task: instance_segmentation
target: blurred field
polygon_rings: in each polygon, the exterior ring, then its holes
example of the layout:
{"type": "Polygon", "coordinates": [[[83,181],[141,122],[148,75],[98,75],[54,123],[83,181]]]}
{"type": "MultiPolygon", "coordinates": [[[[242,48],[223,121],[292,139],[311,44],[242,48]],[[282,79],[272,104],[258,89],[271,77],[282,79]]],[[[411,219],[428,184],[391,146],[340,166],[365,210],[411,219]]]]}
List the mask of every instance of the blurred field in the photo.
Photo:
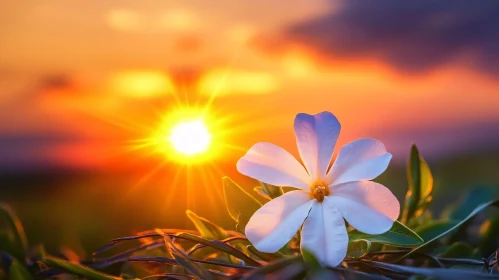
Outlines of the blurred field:
{"type": "MultiPolygon", "coordinates": [[[[46,245],[49,251],[58,251],[65,246],[84,256],[113,238],[129,235],[138,231],[156,228],[170,228],[193,229],[185,214],[189,200],[191,209],[228,229],[232,229],[235,225],[226,213],[222,196],[216,196],[218,208],[206,203],[206,196],[215,194],[212,189],[199,188],[195,191],[177,191],[173,204],[165,205],[168,186],[160,181],[149,181],[140,186],[140,191],[130,191],[133,187],[133,180],[126,180],[126,174],[109,174],[104,171],[100,172],[43,172],[35,173],[3,174],[0,178],[2,185],[0,196],[16,210],[22,221],[31,244],[41,243],[46,245]]],[[[487,153],[429,163],[435,179],[434,200],[430,207],[436,215],[472,187],[487,186],[499,190],[499,154],[487,153]]],[[[398,198],[403,201],[407,186],[405,166],[391,165],[387,171],[376,180],[391,188],[398,198]]],[[[238,176],[237,182],[251,190],[255,182],[238,176]]],[[[210,188],[221,189],[221,179],[211,182],[210,188]]]]}

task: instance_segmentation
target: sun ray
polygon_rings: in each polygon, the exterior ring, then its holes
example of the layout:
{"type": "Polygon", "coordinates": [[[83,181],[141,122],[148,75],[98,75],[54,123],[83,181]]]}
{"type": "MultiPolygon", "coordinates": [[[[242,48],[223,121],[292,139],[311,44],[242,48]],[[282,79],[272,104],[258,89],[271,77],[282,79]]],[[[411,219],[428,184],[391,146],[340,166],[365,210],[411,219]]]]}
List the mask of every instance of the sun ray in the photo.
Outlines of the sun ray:
{"type": "Polygon", "coordinates": [[[175,169],[175,174],[172,179],[169,187],[170,189],[167,193],[166,191],[166,196],[164,199],[165,202],[164,207],[162,210],[162,213],[167,213],[168,209],[172,204],[174,198],[176,198],[176,193],[178,192],[179,184],[177,183],[181,175],[185,168],[185,166],[180,166],[175,169]]]}
{"type": "MultiPolygon", "coordinates": [[[[140,151],[149,155],[158,154],[165,160],[141,178],[135,187],[148,186],[147,182],[152,181],[162,168],[175,170],[174,175],[169,177],[164,190],[160,190],[165,206],[160,213],[168,213],[168,206],[173,207],[186,207],[192,209],[197,207],[213,209],[217,208],[223,200],[223,194],[221,184],[221,179],[224,174],[217,165],[217,158],[225,153],[225,149],[231,146],[231,132],[235,118],[231,115],[224,115],[224,111],[207,110],[204,103],[192,103],[188,106],[184,104],[177,104],[165,111],[168,113],[162,115],[156,123],[156,128],[149,131],[147,137],[126,142],[129,151],[140,151]],[[194,152],[186,151],[171,141],[172,135],[176,135],[179,125],[191,124],[201,118],[212,137],[210,145],[194,152]],[[203,196],[203,203],[198,205],[197,199],[204,194],[210,194],[203,196]],[[185,203],[184,206],[178,203],[185,203]]],[[[179,141],[182,146],[191,136],[189,131],[186,136],[179,132],[179,141]]],[[[197,123],[193,128],[199,128],[201,124],[197,123]]]]}
{"type": "Polygon", "coordinates": [[[150,114],[137,115],[138,119],[128,118],[124,115],[104,116],[96,116],[116,126],[143,136],[136,139],[121,142],[125,152],[139,153],[143,156],[150,157],[156,162],[152,168],[139,178],[126,197],[130,198],[133,193],[142,188],[150,188],[154,186],[165,186],[157,190],[158,194],[151,198],[162,200],[163,209],[158,209],[162,215],[166,215],[170,207],[180,207],[195,208],[200,195],[209,194],[203,197],[202,208],[212,209],[220,207],[220,203],[223,199],[222,182],[221,178],[225,175],[219,165],[220,159],[228,156],[226,151],[233,151],[244,152],[243,148],[236,145],[238,134],[243,135],[250,130],[241,130],[241,115],[227,114],[223,107],[217,108],[214,105],[220,91],[229,78],[239,55],[234,53],[229,63],[225,68],[225,74],[218,84],[215,91],[207,95],[196,92],[189,92],[193,89],[198,91],[197,84],[190,85],[190,80],[173,78],[172,91],[162,99],[156,98],[142,104],[150,107],[144,110],[150,114]],[[196,147],[187,145],[190,139],[194,139],[193,145],[201,145],[196,147]],[[157,180],[165,180],[165,184],[157,184],[157,180]],[[198,141],[204,137],[204,141],[198,141]]]}
{"type": "Polygon", "coordinates": [[[139,179],[139,180],[135,185],[133,189],[139,187],[146,182],[147,182],[148,179],[152,177],[156,174],[168,163],[167,161],[163,161],[163,162],[159,164],[145,175],[139,179]]]}
{"type": "MultiPolygon", "coordinates": [[[[219,83],[220,84],[216,87],[215,92],[209,94],[209,96],[208,100],[205,105],[205,110],[209,110],[214,102],[219,92],[222,87],[222,84],[225,82],[229,75],[232,70],[233,65],[234,65],[236,60],[243,52],[243,48],[241,48],[237,50],[237,51],[233,53],[231,59],[230,59],[228,64],[226,67],[226,72],[224,76],[219,83]]],[[[250,38],[247,38],[245,44],[249,39],[250,38]]]]}
{"type": "Polygon", "coordinates": [[[142,132],[147,130],[151,128],[144,123],[131,120],[133,119],[128,118],[120,117],[116,115],[110,116],[105,116],[96,112],[94,112],[90,110],[86,111],[85,110],[85,114],[100,121],[110,124],[117,127],[125,129],[129,131],[142,132]]]}
{"type": "MultiPolygon", "coordinates": [[[[222,179],[224,175],[223,171],[213,162],[209,162],[211,168],[212,167],[215,171],[215,172],[210,172],[210,174],[208,174],[212,177],[212,181],[217,182],[220,184],[222,184],[222,179]],[[218,178],[214,178],[215,174],[214,174],[216,171],[217,174],[215,175],[218,175],[218,178]]],[[[214,188],[214,189],[216,192],[217,197],[222,198],[222,200],[224,196],[222,188],[214,188]]]]}
{"type": "MultiPolygon", "coordinates": [[[[207,168],[201,169],[200,168],[198,174],[200,174],[201,180],[203,183],[203,185],[209,187],[210,185],[210,181],[208,177],[211,172],[212,171],[207,169],[210,169],[207,167],[210,167],[206,165],[207,168]]],[[[205,196],[208,201],[209,206],[210,204],[210,208],[213,208],[214,205],[216,205],[216,198],[214,195],[205,196]]],[[[212,182],[211,182],[212,184],[214,183],[212,182]]]]}

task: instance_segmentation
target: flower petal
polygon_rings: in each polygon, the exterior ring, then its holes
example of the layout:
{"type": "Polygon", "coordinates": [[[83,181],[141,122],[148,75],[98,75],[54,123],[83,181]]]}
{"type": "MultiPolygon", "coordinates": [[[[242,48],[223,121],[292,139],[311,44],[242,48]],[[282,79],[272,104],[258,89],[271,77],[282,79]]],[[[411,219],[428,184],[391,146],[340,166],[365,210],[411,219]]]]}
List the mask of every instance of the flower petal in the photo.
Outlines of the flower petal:
{"type": "Polygon", "coordinates": [[[294,129],[297,141],[298,149],[301,157],[309,173],[313,180],[316,180],[325,176],[333,154],[335,145],[342,127],[335,116],[329,112],[323,112],[315,115],[310,115],[301,113],[296,116],[294,123],[294,129]]]}
{"type": "Polygon", "coordinates": [[[279,186],[290,186],[300,188],[307,190],[309,189],[310,178],[301,164],[290,154],[282,148],[270,143],[261,142],[252,146],[248,151],[237,163],[237,169],[240,173],[266,183],[279,186]]]}
{"type": "Polygon", "coordinates": [[[272,253],[282,248],[297,232],[300,228],[308,214],[313,202],[309,194],[300,190],[288,192],[268,202],[253,214],[245,228],[245,234],[248,239],[259,251],[272,253]]]}
{"type": "Polygon", "coordinates": [[[311,210],[304,224],[301,236],[301,247],[312,252],[322,265],[331,267],[335,267],[341,263],[346,256],[348,245],[348,235],[343,217],[337,208],[329,201],[329,197],[325,197],[321,204],[315,200],[311,210]]]}
{"type": "Polygon", "coordinates": [[[382,185],[371,181],[360,181],[347,183],[335,186],[331,191],[331,195],[328,198],[340,211],[342,215],[351,226],[362,232],[369,234],[380,234],[386,232],[392,227],[393,223],[398,217],[400,213],[400,205],[398,200],[389,189],[382,185]]]}
{"type": "Polygon", "coordinates": [[[372,180],[381,174],[385,171],[391,159],[392,155],[386,151],[385,147],[381,141],[369,138],[365,138],[363,139],[359,139],[344,146],[339,153],[337,158],[326,177],[326,182],[330,184],[340,184],[355,181],[372,180]]]}

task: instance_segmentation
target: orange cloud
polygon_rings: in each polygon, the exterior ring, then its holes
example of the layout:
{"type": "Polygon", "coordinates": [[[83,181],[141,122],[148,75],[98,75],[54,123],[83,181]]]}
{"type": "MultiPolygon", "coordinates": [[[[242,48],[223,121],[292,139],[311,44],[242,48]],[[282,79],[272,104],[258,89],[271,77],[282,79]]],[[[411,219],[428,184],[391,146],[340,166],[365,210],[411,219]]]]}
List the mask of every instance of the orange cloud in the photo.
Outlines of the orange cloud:
{"type": "Polygon", "coordinates": [[[179,8],[175,9],[171,8],[165,11],[146,11],[142,10],[117,8],[109,11],[106,17],[107,24],[112,28],[122,31],[158,32],[159,31],[182,32],[189,32],[199,29],[201,22],[200,18],[193,12],[187,9],[183,9],[179,8]]]}
{"type": "Polygon", "coordinates": [[[124,97],[139,98],[151,98],[173,93],[175,90],[173,82],[169,76],[161,71],[153,70],[129,70],[116,73],[111,76],[108,82],[107,91],[111,94],[117,94],[124,97]]]}
{"type": "Polygon", "coordinates": [[[218,95],[237,94],[263,94],[275,92],[279,87],[279,83],[276,77],[269,73],[260,71],[251,71],[235,69],[229,69],[227,70],[212,70],[202,76],[198,84],[198,91],[202,94],[220,96],[218,95]]]}
{"type": "Polygon", "coordinates": [[[170,9],[160,15],[159,20],[159,25],[166,29],[174,30],[179,31],[192,31],[200,27],[200,19],[193,12],[186,9],[170,9]]]}
{"type": "Polygon", "coordinates": [[[114,9],[109,12],[107,16],[107,22],[109,25],[111,27],[118,30],[129,31],[136,31],[140,30],[144,28],[145,21],[146,19],[144,15],[138,12],[133,10],[123,9],[114,9]]]}

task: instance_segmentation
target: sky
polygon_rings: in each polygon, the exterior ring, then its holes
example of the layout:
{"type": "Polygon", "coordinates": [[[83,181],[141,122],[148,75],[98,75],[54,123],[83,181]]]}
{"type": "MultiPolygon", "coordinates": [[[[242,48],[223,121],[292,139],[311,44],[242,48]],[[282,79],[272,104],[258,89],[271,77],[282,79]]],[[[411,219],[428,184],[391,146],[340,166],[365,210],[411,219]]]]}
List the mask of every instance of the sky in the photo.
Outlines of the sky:
{"type": "Polygon", "coordinates": [[[335,149],[359,138],[371,137],[381,140],[393,157],[390,167],[379,179],[402,201],[407,189],[403,166],[407,160],[412,142],[416,144],[432,170],[435,178],[435,200],[441,206],[476,184],[497,184],[497,159],[499,148],[499,18],[499,1],[425,0],[414,1],[326,0],[249,1],[235,0],[105,0],[1,0],[0,5],[0,171],[2,199],[16,209],[34,241],[78,248],[83,240],[92,241],[91,251],[111,238],[150,228],[192,228],[184,215],[187,208],[230,229],[234,226],[225,210],[221,177],[228,175],[250,192],[257,183],[237,172],[235,163],[255,143],[265,141],[280,145],[298,158],[292,121],[298,112],[313,114],[328,110],[336,115],[343,127],[335,149]],[[212,137],[207,152],[191,157],[180,155],[167,139],[177,123],[199,117],[203,118],[212,137]]]}
{"type": "Polygon", "coordinates": [[[21,170],[47,167],[110,170],[152,170],[158,166],[179,165],[157,147],[147,142],[179,108],[205,108],[214,124],[213,142],[223,142],[222,148],[213,152],[210,161],[222,174],[234,172],[237,159],[255,142],[269,141],[284,147],[297,156],[291,123],[298,112],[314,114],[323,111],[332,111],[343,125],[339,146],[359,138],[370,137],[382,140],[397,162],[405,162],[411,143],[416,143],[427,157],[437,159],[479,151],[499,149],[499,20],[499,2],[494,0],[470,1],[429,1],[405,2],[389,0],[379,2],[355,0],[347,1],[316,0],[256,1],[203,0],[173,1],[158,0],[130,1],[6,0],[0,4],[0,170],[21,170]]]}

